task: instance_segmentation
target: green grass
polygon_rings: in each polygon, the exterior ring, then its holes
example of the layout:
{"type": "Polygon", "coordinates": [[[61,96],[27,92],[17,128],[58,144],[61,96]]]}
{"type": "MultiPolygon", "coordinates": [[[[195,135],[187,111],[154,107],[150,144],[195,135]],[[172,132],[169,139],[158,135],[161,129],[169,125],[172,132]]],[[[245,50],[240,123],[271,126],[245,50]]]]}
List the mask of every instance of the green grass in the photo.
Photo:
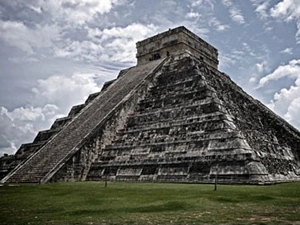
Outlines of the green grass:
{"type": "Polygon", "coordinates": [[[0,224],[300,224],[300,182],[268,186],[218,185],[218,191],[213,191],[213,185],[191,184],[136,183],[114,182],[109,182],[108,187],[104,189],[104,182],[78,182],[74,183],[60,183],[41,185],[0,186],[0,224]]]}

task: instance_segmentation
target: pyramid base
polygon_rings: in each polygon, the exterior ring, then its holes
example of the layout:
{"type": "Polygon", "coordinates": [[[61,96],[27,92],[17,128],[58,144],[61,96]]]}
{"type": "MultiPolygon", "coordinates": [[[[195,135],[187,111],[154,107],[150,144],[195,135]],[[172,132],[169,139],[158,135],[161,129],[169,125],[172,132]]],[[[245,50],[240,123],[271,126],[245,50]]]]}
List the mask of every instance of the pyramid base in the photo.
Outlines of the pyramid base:
{"type": "Polygon", "coordinates": [[[217,183],[222,184],[273,184],[285,182],[300,181],[300,176],[293,171],[286,171],[285,174],[269,174],[263,164],[258,161],[241,161],[221,162],[204,161],[200,162],[190,162],[170,163],[166,163],[147,165],[120,165],[110,166],[99,163],[94,163],[87,177],[87,180],[92,180],[97,181],[101,180],[120,181],[143,182],[161,182],[184,183],[209,183],[214,184],[217,178],[217,183]]]}

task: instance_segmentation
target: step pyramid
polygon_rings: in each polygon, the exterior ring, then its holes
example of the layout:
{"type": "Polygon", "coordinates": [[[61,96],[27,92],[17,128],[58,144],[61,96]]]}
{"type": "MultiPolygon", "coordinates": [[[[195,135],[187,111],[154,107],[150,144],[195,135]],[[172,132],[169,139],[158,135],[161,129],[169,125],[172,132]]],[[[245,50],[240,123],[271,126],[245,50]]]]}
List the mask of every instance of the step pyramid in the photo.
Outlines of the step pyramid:
{"type": "Polygon", "coordinates": [[[212,183],[217,179],[219,183],[237,183],[262,184],[300,180],[300,132],[261,103],[250,96],[234,83],[228,75],[218,71],[217,50],[184,27],[178,27],[137,43],[137,66],[121,71],[117,79],[105,84],[102,91],[91,96],[85,104],[73,107],[67,118],[56,121],[49,131],[40,132],[35,140],[40,146],[29,150],[25,159],[20,160],[2,180],[3,183],[40,183],[60,181],[97,180],[212,183]]]}
{"type": "Polygon", "coordinates": [[[136,181],[200,182],[207,183],[214,182],[216,175],[220,183],[262,183],[277,182],[297,179],[299,174],[299,155],[300,139],[299,132],[273,113],[260,103],[252,98],[231,81],[229,77],[219,71],[207,68],[205,64],[188,55],[184,58],[172,60],[165,64],[160,75],[156,77],[155,85],[151,87],[143,100],[139,102],[133,113],[127,118],[125,129],[120,130],[111,145],[105,147],[91,167],[87,179],[92,180],[102,179],[136,181]]]}

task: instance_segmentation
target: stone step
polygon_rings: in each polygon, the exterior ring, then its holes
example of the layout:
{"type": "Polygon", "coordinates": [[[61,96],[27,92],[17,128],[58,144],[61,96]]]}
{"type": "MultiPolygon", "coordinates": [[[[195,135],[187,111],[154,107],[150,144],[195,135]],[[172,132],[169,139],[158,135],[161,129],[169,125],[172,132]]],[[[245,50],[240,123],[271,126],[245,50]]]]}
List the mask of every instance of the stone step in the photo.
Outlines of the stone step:
{"type": "Polygon", "coordinates": [[[126,143],[127,145],[122,141],[115,141],[110,145],[106,146],[106,148],[102,151],[109,151],[113,149],[131,148],[134,147],[138,148],[142,147],[162,145],[181,144],[183,143],[187,145],[194,143],[199,143],[203,145],[204,142],[211,141],[218,141],[222,144],[223,140],[227,140],[232,139],[232,140],[239,139],[237,140],[242,139],[244,138],[242,134],[240,132],[236,131],[231,131],[227,129],[223,129],[223,133],[221,129],[216,129],[215,132],[207,131],[209,132],[196,132],[182,135],[181,138],[177,137],[170,138],[168,135],[163,136],[159,136],[157,139],[153,138],[142,139],[140,140],[130,141],[126,143]],[[161,140],[162,141],[157,141],[157,140],[161,140]]]}
{"type": "MultiPolygon", "coordinates": [[[[154,93],[166,90],[166,89],[170,90],[174,89],[177,90],[191,86],[195,86],[198,82],[203,83],[207,81],[200,80],[200,79],[199,75],[195,75],[193,76],[189,76],[189,77],[182,80],[180,80],[177,82],[168,83],[164,85],[156,86],[155,86],[150,89],[150,93],[154,93]],[[195,82],[195,76],[199,77],[197,80],[197,82],[195,82]]],[[[149,96],[149,95],[150,94],[146,95],[149,96]]]]}
{"type": "Polygon", "coordinates": [[[182,108],[178,108],[160,111],[159,110],[146,113],[140,114],[142,115],[135,114],[135,116],[130,118],[128,121],[127,127],[134,127],[148,123],[152,123],[156,121],[164,122],[165,121],[170,121],[175,118],[182,119],[185,117],[190,117],[194,116],[196,117],[197,115],[206,114],[206,115],[216,113],[221,111],[225,111],[225,109],[221,106],[213,102],[212,102],[205,105],[182,108]]]}
{"type": "Polygon", "coordinates": [[[99,96],[101,92],[98,92],[90,94],[85,102],[85,106],[86,105],[88,104],[98,96],[99,96]]]}
{"type": "Polygon", "coordinates": [[[155,130],[150,130],[143,132],[136,133],[124,134],[120,137],[117,138],[111,143],[117,145],[127,145],[129,144],[134,145],[138,145],[144,141],[147,143],[167,142],[175,140],[191,140],[200,139],[201,135],[209,133],[213,134],[217,132],[222,132],[227,133],[235,130],[224,123],[219,123],[215,123],[210,129],[206,129],[198,130],[198,127],[177,127],[169,129],[164,129],[159,132],[155,132],[155,130]]]}
{"type": "Polygon", "coordinates": [[[232,122],[231,118],[227,117],[223,114],[219,113],[215,113],[213,114],[199,115],[195,115],[187,117],[182,117],[175,119],[177,120],[171,119],[160,119],[158,115],[157,121],[156,119],[151,120],[151,121],[139,123],[134,126],[126,127],[128,128],[121,130],[123,131],[119,131],[119,134],[140,133],[139,132],[151,130],[158,130],[175,127],[183,126],[183,127],[191,125],[200,124],[211,123],[219,121],[225,121],[232,122]]]}
{"type": "Polygon", "coordinates": [[[52,125],[50,129],[59,129],[66,125],[66,124],[72,120],[72,117],[70,116],[66,117],[64,117],[56,119],[52,125]]]}
{"type": "Polygon", "coordinates": [[[95,162],[92,166],[92,168],[96,168],[99,170],[101,168],[116,167],[130,167],[139,165],[142,167],[150,166],[154,166],[158,167],[164,165],[170,167],[176,167],[179,165],[185,164],[187,165],[190,163],[196,164],[199,162],[209,162],[214,160],[220,164],[220,165],[227,160],[228,161],[232,161],[232,165],[233,164],[237,165],[244,160],[252,160],[252,155],[248,152],[243,153],[235,154],[206,154],[190,155],[192,156],[186,155],[182,156],[173,158],[165,158],[161,157],[153,158],[147,158],[139,160],[135,160],[119,161],[114,160],[109,162],[102,162],[104,161],[95,162]]]}
{"type": "Polygon", "coordinates": [[[80,111],[87,105],[85,104],[81,104],[79,105],[73,106],[70,111],[68,115],[68,117],[73,117],[77,115],[79,112],[80,114],[80,111]]]}
{"type": "Polygon", "coordinates": [[[52,129],[40,131],[35,138],[33,142],[34,143],[43,142],[49,140],[50,138],[61,130],[61,128],[52,128],[52,129]]]}
{"type": "Polygon", "coordinates": [[[196,100],[199,99],[203,99],[207,97],[211,96],[206,86],[200,86],[200,87],[196,89],[188,88],[187,90],[183,90],[179,91],[177,90],[172,92],[172,91],[160,93],[155,93],[156,97],[160,97],[156,99],[154,98],[145,98],[145,100],[141,101],[141,105],[145,104],[154,103],[163,103],[164,105],[171,104],[173,105],[180,102],[184,102],[187,100],[192,99],[196,100]],[[175,99],[177,102],[172,101],[175,99]]]}

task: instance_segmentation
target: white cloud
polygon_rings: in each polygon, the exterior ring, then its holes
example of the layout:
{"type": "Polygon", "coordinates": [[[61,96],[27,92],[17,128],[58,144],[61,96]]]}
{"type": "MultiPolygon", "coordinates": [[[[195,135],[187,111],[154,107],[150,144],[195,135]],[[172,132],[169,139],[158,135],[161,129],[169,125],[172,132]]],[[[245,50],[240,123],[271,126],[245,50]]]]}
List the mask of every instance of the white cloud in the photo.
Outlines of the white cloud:
{"type": "Polygon", "coordinates": [[[39,14],[41,14],[43,11],[41,7],[37,7],[29,5],[27,6],[35,12],[39,14]]]}
{"type": "Polygon", "coordinates": [[[232,1],[230,0],[222,0],[222,4],[225,6],[229,7],[233,5],[232,1]]]}
{"type": "Polygon", "coordinates": [[[53,46],[53,42],[60,38],[59,30],[56,25],[47,25],[43,26],[37,25],[36,28],[30,28],[26,26],[21,22],[7,21],[0,21],[0,34],[1,32],[0,39],[1,39],[10,45],[18,48],[30,55],[35,53],[34,48],[48,48],[53,46]]]}
{"type": "Polygon", "coordinates": [[[134,39],[134,41],[136,41],[140,40],[150,34],[153,34],[156,29],[157,29],[153,24],[145,25],[138,23],[134,23],[124,27],[115,27],[107,29],[105,29],[102,31],[102,35],[101,40],[106,40],[110,38],[121,38],[134,39]]]}
{"type": "Polygon", "coordinates": [[[260,87],[262,87],[272,80],[277,80],[284,77],[299,78],[300,76],[300,59],[298,60],[291,60],[288,65],[280,65],[273,73],[269,74],[264,77],[260,79],[259,83],[260,87]]]}
{"type": "Polygon", "coordinates": [[[269,4],[268,2],[265,2],[257,6],[257,9],[256,7],[255,11],[259,16],[260,18],[265,19],[268,17],[267,9],[269,4]]]}
{"type": "Polygon", "coordinates": [[[229,68],[234,65],[235,67],[237,66],[244,65],[251,66],[256,62],[259,60],[263,62],[257,63],[256,68],[258,69],[267,68],[267,63],[266,61],[261,59],[261,57],[257,51],[249,44],[245,42],[243,42],[239,48],[235,48],[231,49],[229,53],[225,53],[225,52],[219,55],[219,62],[220,68],[229,68]]]}
{"type": "Polygon", "coordinates": [[[256,57],[255,61],[260,61],[256,63],[255,62],[255,67],[252,68],[254,69],[249,69],[250,74],[249,83],[252,85],[257,85],[258,80],[261,75],[266,73],[266,71],[269,71],[269,65],[267,60],[260,59],[263,57],[256,57]]]}
{"type": "Polygon", "coordinates": [[[224,31],[229,29],[230,27],[229,25],[223,24],[217,19],[214,17],[213,18],[209,20],[209,25],[213,27],[218,31],[224,31]]]}
{"type": "Polygon", "coordinates": [[[299,42],[300,44],[300,5],[299,0],[283,0],[271,8],[271,16],[276,18],[283,19],[287,22],[289,22],[295,20],[296,22],[297,29],[298,29],[295,36],[298,44],[299,42]]]}
{"type": "Polygon", "coordinates": [[[33,57],[25,56],[27,57],[21,56],[19,57],[12,57],[8,58],[9,61],[14,63],[17,64],[21,64],[25,62],[26,63],[32,63],[40,61],[37,58],[33,57]]]}
{"type": "Polygon", "coordinates": [[[192,4],[191,2],[191,6],[192,8],[202,6],[205,4],[211,5],[209,6],[212,8],[214,8],[214,1],[200,0],[191,0],[192,4]]]}
{"type": "Polygon", "coordinates": [[[99,28],[86,28],[88,32],[87,38],[91,40],[79,41],[72,41],[70,40],[66,42],[66,46],[62,48],[57,48],[55,51],[56,56],[61,57],[66,57],[79,60],[85,60],[93,62],[108,62],[129,63],[133,64],[136,60],[135,53],[136,55],[136,42],[144,39],[147,37],[155,34],[157,29],[154,25],[150,24],[149,25],[145,25],[137,23],[133,23],[125,27],[115,27],[107,29],[100,30],[99,28]]]}
{"type": "Polygon", "coordinates": [[[256,55],[255,51],[250,46],[248,43],[244,42],[242,43],[243,51],[251,56],[255,57],[256,55]]]}
{"type": "Polygon", "coordinates": [[[75,73],[71,76],[61,75],[54,75],[46,79],[42,79],[38,80],[38,86],[32,89],[34,96],[33,102],[40,105],[55,104],[63,112],[62,110],[68,110],[72,105],[84,102],[87,96],[91,93],[99,91],[99,88],[96,83],[95,80],[97,76],[96,74],[82,73],[75,73]]]}
{"type": "Polygon", "coordinates": [[[57,57],[65,58],[71,58],[74,60],[79,61],[98,62],[101,57],[103,57],[105,51],[104,50],[102,46],[91,41],[73,41],[69,39],[65,43],[64,42],[65,46],[64,48],[60,48],[56,47],[54,51],[54,55],[57,57]]]}
{"type": "Polygon", "coordinates": [[[299,121],[300,117],[299,113],[300,109],[300,97],[292,100],[285,115],[284,116],[288,121],[292,123],[297,125],[298,128],[300,128],[300,123],[299,121]]]}
{"type": "Polygon", "coordinates": [[[215,1],[199,0],[189,0],[190,4],[190,5],[187,6],[189,7],[191,11],[195,11],[200,14],[198,15],[200,16],[205,16],[212,12],[214,12],[213,11],[215,7],[216,2],[215,1]]]}
{"type": "Polygon", "coordinates": [[[55,1],[40,1],[40,7],[53,15],[53,17],[61,21],[66,21],[67,23],[74,24],[82,25],[92,21],[99,15],[105,14],[110,12],[114,6],[122,3],[124,1],[118,0],[100,0],[102,1],[96,0],[57,0],[55,1]]]}
{"type": "Polygon", "coordinates": [[[281,89],[279,92],[275,93],[273,100],[271,102],[274,111],[280,114],[284,118],[288,121],[293,124],[299,129],[300,129],[300,112],[299,108],[300,98],[300,78],[298,78],[293,86],[286,88],[281,89]]]}
{"type": "Polygon", "coordinates": [[[240,64],[241,60],[242,59],[246,57],[244,57],[245,53],[244,51],[240,51],[235,49],[232,49],[230,53],[224,53],[219,55],[219,67],[224,69],[235,65],[239,62],[240,64]]]}
{"type": "Polygon", "coordinates": [[[286,48],[281,51],[280,52],[280,53],[292,55],[293,53],[293,49],[291,48],[286,48]]]}
{"type": "Polygon", "coordinates": [[[17,119],[23,121],[29,121],[40,120],[44,120],[45,118],[43,114],[42,113],[42,109],[40,108],[34,108],[33,106],[29,106],[25,108],[23,107],[17,108],[12,111],[9,115],[13,120],[17,119]]]}
{"type": "Polygon", "coordinates": [[[229,9],[230,16],[233,21],[239,24],[244,24],[245,22],[244,18],[240,10],[236,8],[233,8],[229,9]]]}
{"type": "MultiPolygon", "coordinates": [[[[43,48],[49,48],[48,54],[52,54],[51,50],[54,49],[55,56],[68,56],[72,57],[76,52],[76,47],[82,48],[86,50],[91,50],[99,52],[93,44],[87,41],[76,43],[78,42],[77,38],[72,37],[72,41],[66,37],[73,35],[72,32],[78,27],[83,25],[89,30],[89,22],[97,21],[99,16],[110,12],[116,5],[126,4],[126,0],[63,0],[49,1],[37,0],[34,5],[29,3],[27,7],[36,13],[42,16],[46,20],[47,16],[51,16],[51,21],[40,23],[32,20],[28,23],[24,23],[19,21],[10,20],[4,21],[0,20],[0,41],[1,39],[11,46],[16,47],[27,53],[29,55],[33,55],[37,53],[37,51],[43,48]],[[58,46],[68,46],[67,49],[62,49],[58,46]],[[73,47],[75,49],[68,49],[73,47]],[[70,52],[75,52],[75,53],[71,54],[70,52]],[[65,37],[62,40],[61,37],[65,37]]],[[[83,58],[90,58],[86,53],[83,58]]]]}
{"type": "Polygon", "coordinates": [[[252,77],[250,77],[249,82],[251,83],[255,83],[257,80],[258,79],[254,76],[252,77]]]}
{"type": "Polygon", "coordinates": [[[0,107],[0,125],[1,123],[0,137],[1,141],[5,140],[0,147],[0,156],[5,153],[11,154],[15,152],[22,143],[26,143],[32,141],[33,138],[42,127],[41,124],[51,124],[53,115],[57,113],[58,109],[55,105],[47,105],[43,107],[34,107],[30,106],[17,108],[9,112],[5,107],[0,107]]]}
{"type": "Polygon", "coordinates": [[[135,62],[136,46],[136,42],[144,39],[149,36],[154,35],[157,29],[153,24],[145,25],[135,23],[123,28],[119,27],[115,27],[110,29],[104,29],[102,33],[101,41],[107,49],[108,54],[110,59],[114,61],[122,61],[130,59],[135,62]],[[108,40],[110,40],[108,44],[104,42],[108,40]]]}
{"type": "Polygon", "coordinates": [[[267,61],[264,61],[260,63],[256,63],[256,68],[257,72],[262,73],[268,70],[269,68],[268,69],[268,65],[267,61]]]}
{"type": "Polygon", "coordinates": [[[289,21],[295,19],[299,19],[300,17],[300,5],[298,0],[284,0],[280,2],[271,9],[271,15],[274,17],[279,17],[283,18],[287,21],[289,21]]]}
{"type": "Polygon", "coordinates": [[[276,93],[275,93],[273,98],[268,106],[280,115],[299,129],[300,127],[300,60],[292,60],[286,65],[281,65],[271,73],[260,79],[259,84],[261,88],[265,86],[271,81],[275,81],[281,78],[287,77],[289,78],[296,79],[293,85],[287,88],[283,88],[276,93]]]}
{"type": "Polygon", "coordinates": [[[197,19],[201,16],[200,15],[198,12],[189,12],[186,16],[188,18],[193,19],[197,19]]]}
{"type": "Polygon", "coordinates": [[[228,8],[230,17],[233,21],[239,24],[244,24],[245,22],[244,16],[242,14],[240,9],[236,7],[236,5],[231,2],[233,1],[229,0],[222,0],[222,4],[226,7],[228,8]]]}
{"type": "Polygon", "coordinates": [[[255,8],[255,11],[259,18],[263,20],[267,19],[269,17],[269,13],[268,12],[270,3],[269,0],[251,0],[252,3],[255,8]]]}
{"type": "Polygon", "coordinates": [[[35,106],[31,105],[26,106],[13,109],[14,110],[9,111],[4,107],[0,107],[0,122],[1,126],[0,133],[0,139],[1,143],[0,150],[0,156],[4,153],[14,153],[22,143],[32,142],[38,131],[50,128],[50,126],[57,117],[67,114],[73,105],[84,103],[84,102],[89,94],[99,91],[100,89],[94,80],[97,78],[97,74],[81,73],[75,73],[71,76],[61,75],[55,75],[43,80],[42,79],[38,80],[38,85],[34,88],[32,90],[33,95],[31,101],[35,106]]]}

